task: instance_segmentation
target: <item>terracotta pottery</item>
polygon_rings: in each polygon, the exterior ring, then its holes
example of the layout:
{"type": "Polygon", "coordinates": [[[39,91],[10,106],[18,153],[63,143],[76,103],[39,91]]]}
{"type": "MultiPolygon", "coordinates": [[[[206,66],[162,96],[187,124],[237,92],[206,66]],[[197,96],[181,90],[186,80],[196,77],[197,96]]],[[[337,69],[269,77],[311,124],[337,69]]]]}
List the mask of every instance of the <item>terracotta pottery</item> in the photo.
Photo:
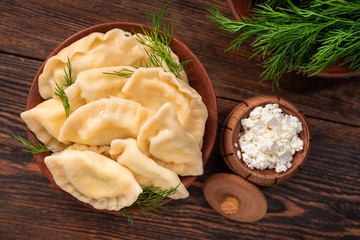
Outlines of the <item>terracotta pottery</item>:
{"type": "Polygon", "coordinates": [[[223,173],[219,173],[213,175],[206,180],[203,187],[203,192],[206,200],[218,213],[230,219],[241,222],[253,222],[259,220],[264,217],[267,211],[267,202],[265,197],[261,190],[253,184],[247,181],[241,177],[234,174],[223,173]]]}
{"type": "MultiPolygon", "coordinates": [[[[213,148],[216,136],[218,119],[217,112],[217,105],[214,90],[210,79],[205,69],[199,60],[190,49],[177,39],[173,38],[170,45],[173,52],[178,55],[181,61],[185,61],[191,59],[196,60],[190,62],[186,70],[190,84],[202,97],[202,99],[206,106],[209,116],[206,123],[205,130],[205,134],[203,140],[202,155],[203,165],[205,166],[213,148]]],[[[48,59],[58,53],[62,49],[68,46],[74,42],[94,32],[98,32],[105,33],[111,29],[118,28],[133,33],[134,31],[138,33],[143,33],[142,28],[149,30],[150,26],[142,25],[137,23],[121,22],[113,22],[93,26],[83,30],[73,35],[60,44],[46,59],[38,71],[34,79],[29,93],[27,105],[27,110],[31,109],[43,101],[38,90],[38,79],[43,70],[45,64],[48,59]]],[[[50,181],[54,185],[72,199],[92,209],[93,207],[78,200],[58,187],[53,178],[51,173],[44,162],[44,158],[49,155],[49,153],[45,153],[41,154],[34,154],[34,157],[43,173],[50,181]]],[[[196,178],[196,176],[187,176],[185,177],[180,177],[183,184],[188,188],[196,178]]],[[[35,141],[36,137],[28,128],[28,140],[35,141]]]]}
{"type": "Polygon", "coordinates": [[[252,13],[248,10],[251,10],[252,9],[252,5],[250,0],[227,0],[227,2],[233,15],[236,20],[241,21],[243,21],[242,20],[240,16],[241,13],[242,16],[247,18],[251,17],[252,13]],[[239,13],[240,11],[240,14],[239,13]]]}
{"type": "MultiPolygon", "coordinates": [[[[353,70],[350,70],[346,64],[340,66],[341,61],[339,61],[325,69],[319,73],[318,72],[315,76],[319,77],[328,78],[346,78],[352,76],[358,76],[360,73],[360,71],[355,74],[353,70]]],[[[249,11],[249,10],[253,9],[253,5],[251,4],[251,0],[227,0],[227,2],[234,18],[239,21],[242,21],[241,16],[240,18],[239,12],[243,17],[248,18],[252,16],[254,14],[249,11]]],[[[313,73],[315,73],[311,71],[306,72],[306,74],[309,75],[313,73]]]]}
{"type": "Polygon", "coordinates": [[[227,165],[233,172],[258,185],[265,186],[271,186],[285,181],[295,175],[304,165],[310,153],[311,143],[311,135],[307,120],[298,108],[288,101],[275,96],[258,96],[244,101],[240,104],[230,113],[225,122],[221,135],[221,145],[220,145],[222,157],[227,165]],[[240,146],[236,147],[234,143],[238,143],[239,135],[242,127],[241,123],[241,119],[247,118],[253,109],[258,106],[264,107],[267,104],[277,103],[284,113],[290,115],[297,117],[302,124],[303,129],[298,136],[304,141],[303,150],[296,152],[291,162],[293,166],[285,172],[277,173],[274,169],[270,170],[268,169],[264,170],[250,169],[242,160],[237,157],[237,151],[241,151],[240,146]]]}

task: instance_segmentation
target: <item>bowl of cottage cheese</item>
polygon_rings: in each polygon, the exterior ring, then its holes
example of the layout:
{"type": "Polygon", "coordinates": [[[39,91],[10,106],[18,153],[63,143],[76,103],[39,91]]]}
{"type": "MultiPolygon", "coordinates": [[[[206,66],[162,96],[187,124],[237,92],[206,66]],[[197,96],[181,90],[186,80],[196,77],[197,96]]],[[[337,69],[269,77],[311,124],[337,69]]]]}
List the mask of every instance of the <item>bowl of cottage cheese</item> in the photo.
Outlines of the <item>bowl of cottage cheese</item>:
{"type": "Polygon", "coordinates": [[[306,118],[295,105],[284,99],[274,96],[259,96],[244,101],[240,104],[231,112],[226,120],[221,136],[221,151],[225,162],[232,171],[250,181],[258,185],[265,186],[270,186],[278,184],[285,181],[299,172],[304,165],[309,155],[311,146],[311,133],[306,118]]]}

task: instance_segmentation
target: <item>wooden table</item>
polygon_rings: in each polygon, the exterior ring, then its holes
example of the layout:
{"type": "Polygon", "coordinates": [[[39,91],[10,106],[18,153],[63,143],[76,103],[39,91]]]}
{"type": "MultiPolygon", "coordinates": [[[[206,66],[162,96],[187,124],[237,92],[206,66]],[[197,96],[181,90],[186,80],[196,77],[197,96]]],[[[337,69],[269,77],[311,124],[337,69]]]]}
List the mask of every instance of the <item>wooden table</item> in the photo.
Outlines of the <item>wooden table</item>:
{"type": "Polygon", "coordinates": [[[285,75],[280,84],[281,92],[273,91],[271,82],[259,83],[259,75],[262,71],[257,59],[248,59],[252,51],[248,43],[237,52],[224,52],[234,37],[218,29],[218,25],[208,20],[204,6],[216,6],[225,16],[232,17],[226,2],[219,0],[204,1],[174,0],[167,12],[178,21],[174,35],[188,46],[198,57],[207,70],[215,89],[219,112],[219,133],[226,117],[235,106],[245,99],[262,94],[278,95],[296,104],[307,117],[312,131],[313,143],[310,156],[305,166],[295,177],[277,186],[261,188],[268,201],[268,212],[262,220],[254,223],[240,223],[226,219],[213,210],[204,199],[202,191],[203,182],[214,173],[230,172],[221,158],[218,138],[205,170],[205,174],[197,179],[189,189],[191,196],[183,200],[173,201],[167,204],[168,211],[150,214],[148,218],[135,215],[133,226],[119,215],[90,210],[69,199],[51,185],[41,172],[31,154],[21,151],[22,145],[11,137],[10,133],[26,136],[26,128],[19,115],[25,108],[29,89],[34,76],[47,55],[60,43],[73,34],[87,27],[104,22],[125,21],[149,24],[147,14],[149,7],[155,6],[155,1],[111,1],[99,0],[91,1],[79,0],[43,1],[2,0],[0,4],[1,21],[0,56],[0,88],[1,92],[0,109],[0,239],[211,239],[349,239],[360,238],[360,82],[358,78],[342,79],[329,79],[299,76],[291,73],[285,75]]]}

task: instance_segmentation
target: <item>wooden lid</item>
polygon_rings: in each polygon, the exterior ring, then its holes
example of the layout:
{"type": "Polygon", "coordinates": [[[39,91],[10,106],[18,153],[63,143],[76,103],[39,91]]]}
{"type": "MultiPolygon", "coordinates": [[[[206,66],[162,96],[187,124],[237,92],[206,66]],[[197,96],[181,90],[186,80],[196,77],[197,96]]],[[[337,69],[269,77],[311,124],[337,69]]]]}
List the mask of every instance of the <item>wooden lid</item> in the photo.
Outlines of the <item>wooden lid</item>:
{"type": "Polygon", "coordinates": [[[253,184],[252,184],[241,177],[234,174],[223,173],[219,173],[213,175],[206,180],[203,187],[203,191],[205,198],[212,208],[213,208],[222,215],[230,219],[241,222],[253,222],[259,220],[265,216],[267,209],[267,202],[263,193],[253,184]]]}

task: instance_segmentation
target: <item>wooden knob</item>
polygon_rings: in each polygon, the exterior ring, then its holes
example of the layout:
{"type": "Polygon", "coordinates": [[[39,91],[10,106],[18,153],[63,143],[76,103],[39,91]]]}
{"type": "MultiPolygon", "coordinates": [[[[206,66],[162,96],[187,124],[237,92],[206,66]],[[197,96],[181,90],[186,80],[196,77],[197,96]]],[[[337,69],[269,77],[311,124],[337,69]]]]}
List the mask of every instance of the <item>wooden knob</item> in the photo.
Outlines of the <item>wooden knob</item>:
{"type": "Polygon", "coordinates": [[[242,222],[253,222],[259,220],[266,215],[267,207],[267,202],[265,197],[258,187],[239,176],[234,174],[223,173],[219,173],[211,176],[206,180],[203,187],[203,191],[205,198],[212,208],[213,208],[222,215],[230,219],[242,222]]]}
{"type": "Polygon", "coordinates": [[[226,214],[230,215],[234,215],[238,213],[239,209],[239,202],[236,198],[232,197],[228,197],[221,203],[220,207],[222,211],[226,214]]]}

